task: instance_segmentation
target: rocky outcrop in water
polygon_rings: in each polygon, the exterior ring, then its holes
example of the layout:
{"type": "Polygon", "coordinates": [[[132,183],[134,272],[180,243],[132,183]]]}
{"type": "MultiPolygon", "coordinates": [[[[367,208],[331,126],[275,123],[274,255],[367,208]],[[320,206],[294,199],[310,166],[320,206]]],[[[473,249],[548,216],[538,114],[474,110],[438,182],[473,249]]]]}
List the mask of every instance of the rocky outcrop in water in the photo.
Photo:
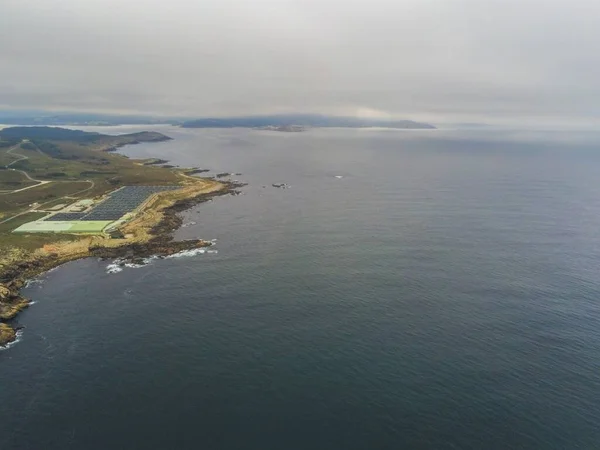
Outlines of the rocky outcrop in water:
{"type": "Polygon", "coordinates": [[[156,165],[165,164],[169,162],[168,160],[157,158],[151,158],[147,160],[146,160],[141,164],[146,165],[156,165]]]}
{"type": "Polygon", "coordinates": [[[193,168],[184,172],[187,175],[191,175],[209,172],[210,170],[211,169],[193,168]]]}

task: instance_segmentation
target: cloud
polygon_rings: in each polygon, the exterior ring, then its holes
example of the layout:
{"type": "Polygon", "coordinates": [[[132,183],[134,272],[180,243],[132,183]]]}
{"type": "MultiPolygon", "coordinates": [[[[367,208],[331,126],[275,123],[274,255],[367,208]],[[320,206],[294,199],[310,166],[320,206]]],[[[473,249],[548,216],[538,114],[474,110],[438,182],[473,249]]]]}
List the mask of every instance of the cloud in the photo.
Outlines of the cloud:
{"type": "Polygon", "coordinates": [[[0,104],[13,108],[34,108],[204,116],[209,115],[252,114],[291,111],[373,115],[440,120],[497,120],[541,117],[589,120],[599,116],[600,76],[599,28],[600,2],[588,0],[486,0],[166,0],[3,0],[0,22],[0,104]]]}

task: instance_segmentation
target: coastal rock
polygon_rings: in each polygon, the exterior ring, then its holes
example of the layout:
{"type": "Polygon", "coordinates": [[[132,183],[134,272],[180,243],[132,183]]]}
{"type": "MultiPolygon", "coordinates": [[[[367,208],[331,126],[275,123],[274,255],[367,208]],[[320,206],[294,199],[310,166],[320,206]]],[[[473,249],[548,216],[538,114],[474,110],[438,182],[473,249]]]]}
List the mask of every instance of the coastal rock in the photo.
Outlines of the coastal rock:
{"type": "Polygon", "coordinates": [[[9,300],[11,298],[12,294],[11,290],[6,286],[5,285],[0,283],[0,302],[4,302],[9,300]]]}
{"type": "Polygon", "coordinates": [[[8,302],[4,302],[0,303],[0,319],[4,320],[8,320],[14,318],[21,311],[29,306],[30,301],[24,298],[17,296],[16,298],[8,302]]]}
{"type": "Polygon", "coordinates": [[[211,169],[194,168],[185,172],[186,175],[191,175],[196,174],[209,172],[210,170],[211,169]]]}
{"type": "Polygon", "coordinates": [[[143,164],[144,165],[155,165],[166,164],[170,161],[164,159],[156,158],[151,158],[149,159],[144,161],[143,164]]]}
{"type": "Polygon", "coordinates": [[[16,339],[16,331],[10,326],[6,324],[2,323],[0,323],[0,347],[4,346],[12,342],[16,339]]]}

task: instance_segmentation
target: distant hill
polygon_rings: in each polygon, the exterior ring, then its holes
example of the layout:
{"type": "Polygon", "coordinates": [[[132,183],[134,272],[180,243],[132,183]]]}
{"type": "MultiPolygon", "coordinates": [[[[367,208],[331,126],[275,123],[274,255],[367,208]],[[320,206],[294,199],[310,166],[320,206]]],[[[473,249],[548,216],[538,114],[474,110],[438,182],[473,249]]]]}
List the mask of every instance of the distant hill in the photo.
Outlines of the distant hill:
{"type": "Polygon", "coordinates": [[[102,140],[114,140],[118,138],[118,140],[129,143],[146,142],[155,142],[169,140],[169,137],[157,132],[150,132],[146,131],[117,136],[111,136],[102,134],[95,132],[87,132],[79,130],[74,130],[57,127],[37,126],[24,126],[22,127],[11,127],[0,129],[0,139],[8,141],[19,140],[24,139],[37,140],[69,141],[82,143],[89,142],[96,142],[102,140]]]}
{"type": "Polygon", "coordinates": [[[229,128],[238,127],[249,128],[272,127],[302,126],[307,127],[340,127],[357,128],[382,127],[404,129],[436,129],[433,125],[406,120],[392,120],[329,116],[319,115],[274,115],[272,116],[248,116],[217,118],[205,118],[184,122],[181,127],[188,128],[229,128]]]}
{"type": "Polygon", "coordinates": [[[117,115],[101,114],[79,113],[70,113],[52,114],[37,111],[28,112],[0,111],[0,124],[9,125],[27,125],[42,126],[79,125],[102,126],[109,126],[125,124],[159,124],[170,123],[179,125],[187,119],[177,118],[153,117],[130,115],[117,115]]]}
{"type": "Polygon", "coordinates": [[[180,125],[187,128],[227,128],[238,127],[249,128],[298,126],[303,127],[341,127],[356,128],[381,127],[403,129],[435,129],[434,125],[407,120],[394,120],[333,116],[314,114],[292,114],[253,116],[243,116],[195,119],[190,117],[154,117],[131,115],[118,115],[83,113],[64,113],[56,114],[40,111],[32,111],[24,112],[0,110],[0,124],[11,125],[46,126],[82,125],[105,126],[110,126],[126,124],[165,124],[180,125]]]}
{"type": "Polygon", "coordinates": [[[0,136],[4,139],[28,139],[69,140],[78,142],[93,141],[102,137],[102,135],[98,133],[86,132],[79,130],[72,130],[63,128],[49,127],[33,127],[13,127],[5,128],[0,130],[0,136]]]}

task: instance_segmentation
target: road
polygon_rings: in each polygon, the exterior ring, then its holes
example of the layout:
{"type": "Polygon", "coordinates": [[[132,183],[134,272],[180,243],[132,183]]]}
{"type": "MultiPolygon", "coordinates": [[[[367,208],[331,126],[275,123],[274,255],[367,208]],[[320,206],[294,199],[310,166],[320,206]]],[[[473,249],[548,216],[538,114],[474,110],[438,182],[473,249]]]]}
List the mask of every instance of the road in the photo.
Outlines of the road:
{"type": "Polygon", "coordinates": [[[11,168],[11,166],[21,161],[29,159],[29,157],[18,153],[13,153],[16,149],[20,148],[21,145],[28,141],[24,141],[9,149],[6,153],[12,156],[16,156],[19,158],[6,165],[6,169],[14,171],[19,172],[24,175],[27,179],[38,183],[38,184],[15,190],[7,192],[1,192],[0,195],[7,195],[16,193],[52,182],[52,181],[37,180],[33,178],[26,172],[22,170],[16,169],[11,168]]]}

